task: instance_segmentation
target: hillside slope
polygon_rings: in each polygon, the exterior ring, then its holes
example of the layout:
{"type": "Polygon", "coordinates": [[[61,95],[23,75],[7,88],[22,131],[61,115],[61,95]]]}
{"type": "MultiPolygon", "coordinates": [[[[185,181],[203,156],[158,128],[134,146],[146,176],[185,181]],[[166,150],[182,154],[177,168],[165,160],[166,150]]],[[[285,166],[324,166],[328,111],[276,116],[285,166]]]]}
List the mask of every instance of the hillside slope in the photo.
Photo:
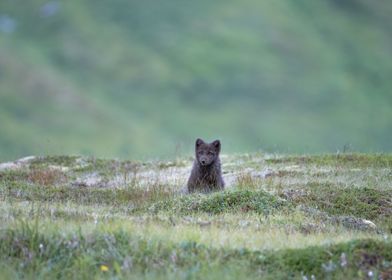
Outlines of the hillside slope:
{"type": "Polygon", "coordinates": [[[81,154],[123,158],[159,155],[172,155],[185,143],[191,143],[196,136],[221,137],[227,151],[237,151],[262,149],[316,152],[341,150],[345,144],[362,151],[392,151],[392,122],[392,87],[390,54],[392,50],[392,5],[390,1],[369,2],[364,0],[326,1],[298,1],[262,2],[254,0],[239,1],[131,1],[121,0],[109,1],[20,1],[5,0],[0,2],[0,158],[7,159],[33,154],[81,154]]]}

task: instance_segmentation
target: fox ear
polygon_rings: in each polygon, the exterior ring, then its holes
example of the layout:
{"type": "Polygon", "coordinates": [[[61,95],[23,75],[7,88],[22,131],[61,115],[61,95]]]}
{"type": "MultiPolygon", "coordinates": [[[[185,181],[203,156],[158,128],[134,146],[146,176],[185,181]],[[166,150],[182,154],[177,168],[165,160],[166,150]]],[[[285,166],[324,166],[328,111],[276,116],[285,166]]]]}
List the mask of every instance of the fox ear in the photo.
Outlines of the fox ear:
{"type": "Polygon", "coordinates": [[[201,139],[199,138],[197,139],[195,145],[196,143],[196,147],[198,147],[203,144],[204,144],[204,141],[201,139]]]}
{"type": "Polygon", "coordinates": [[[220,150],[221,145],[220,140],[214,140],[216,141],[212,142],[212,145],[218,150],[220,150]]]}

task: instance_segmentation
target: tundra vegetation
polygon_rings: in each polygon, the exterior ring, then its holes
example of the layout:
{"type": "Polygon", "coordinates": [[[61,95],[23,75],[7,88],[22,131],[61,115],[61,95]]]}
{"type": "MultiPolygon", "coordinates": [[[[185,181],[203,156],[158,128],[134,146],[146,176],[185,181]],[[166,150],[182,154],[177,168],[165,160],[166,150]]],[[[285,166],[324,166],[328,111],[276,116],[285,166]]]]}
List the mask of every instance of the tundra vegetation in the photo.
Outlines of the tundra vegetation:
{"type": "Polygon", "coordinates": [[[85,278],[142,279],[164,279],[168,278],[191,279],[289,279],[392,279],[392,155],[336,154],[332,155],[290,156],[256,153],[222,156],[223,174],[227,186],[224,191],[207,194],[185,194],[187,180],[193,159],[181,158],[171,161],[124,161],[68,156],[30,157],[13,162],[0,164],[0,265],[1,277],[7,279],[81,279],[85,278]]]}

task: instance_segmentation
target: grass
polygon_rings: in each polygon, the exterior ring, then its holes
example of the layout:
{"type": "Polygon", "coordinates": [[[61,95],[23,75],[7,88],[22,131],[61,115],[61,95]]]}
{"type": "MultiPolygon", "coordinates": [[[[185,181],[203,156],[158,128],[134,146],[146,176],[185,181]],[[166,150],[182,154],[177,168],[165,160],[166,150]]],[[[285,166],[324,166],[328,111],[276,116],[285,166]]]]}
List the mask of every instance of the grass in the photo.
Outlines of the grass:
{"type": "Polygon", "coordinates": [[[27,183],[24,184],[20,183],[10,183],[1,185],[1,196],[7,197],[7,198],[27,201],[59,203],[66,201],[70,201],[77,203],[91,205],[99,203],[101,205],[137,205],[139,206],[170,197],[173,193],[169,190],[164,189],[164,186],[156,185],[147,190],[139,188],[131,188],[121,189],[114,191],[110,189],[84,188],[71,188],[67,186],[51,187],[44,185],[39,185],[27,183]]]}
{"type": "Polygon", "coordinates": [[[391,206],[392,190],[380,190],[368,188],[367,187],[363,188],[337,189],[332,186],[321,185],[311,190],[311,191],[307,197],[307,204],[320,207],[318,208],[334,215],[341,214],[352,215],[369,219],[376,219],[379,217],[392,218],[391,206]]]}
{"type": "Polygon", "coordinates": [[[156,274],[170,275],[178,271],[187,271],[197,277],[204,276],[209,270],[213,270],[216,276],[228,270],[224,267],[238,267],[242,266],[241,273],[248,272],[254,279],[258,276],[264,276],[268,278],[307,275],[316,275],[320,278],[342,276],[353,278],[368,274],[369,270],[377,276],[390,273],[390,261],[392,257],[392,242],[367,239],[357,240],[326,246],[312,246],[300,249],[267,250],[233,249],[222,247],[207,246],[193,241],[176,242],[165,240],[157,240],[152,237],[141,236],[122,230],[111,230],[99,228],[87,234],[80,231],[70,234],[63,234],[58,230],[51,229],[48,233],[43,233],[39,222],[31,223],[20,222],[15,228],[3,231],[0,240],[0,251],[3,256],[8,256],[5,264],[12,266],[19,266],[26,275],[37,275],[36,271],[40,271],[39,277],[48,277],[66,278],[70,277],[83,278],[87,276],[99,277],[106,275],[125,277],[132,275],[140,277],[149,275],[152,271],[156,274]],[[102,265],[108,268],[103,272],[102,265]]]}
{"type": "Polygon", "coordinates": [[[0,268],[4,279],[66,279],[70,278],[163,279],[174,278],[185,279],[236,279],[245,277],[251,279],[311,279],[312,275],[317,279],[390,279],[392,275],[392,241],[390,172],[387,168],[390,155],[350,155],[338,158],[334,155],[297,157],[273,157],[261,154],[222,157],[227,187],[225,191],[208,194],[184,194],[183,189],[191,163],[190,159],[178,159],[172,162],[134,162],[74,157],[43,157],[25,162],[13,170],[0,170],[0,268]]]}
{"type": "Polygon", "coordinates": [[[205,195],[201,194],[197,195],[191,195],[172,200],[165,201],[154,204],[148,209],[157,212],[162,210],[177,213],[188,214],[202,212],[212,214],[218,214],[226,212],[254,212],[258,214],[262,214],[267,215],[275,210],[282,208],[285,204],[276,197],[262,190],[258,191],[240,190],[242,191],[227,191],[209,195],[205,195]]]}
{"type": "Polygon", "coordinates": [[[377,154],[373,154],[369,155],[365,154],[340,154],[332,155],[326,154],[328,155],[297,156],[292,156],[284,157],[272,158],[265,160],[269,163],[274,164],[286,163],[297,164],[314,164],[322,166],[325,165],[329,165],[347,167],[371,167],[388,168],[392,167],[392,155],[377,154]]]}

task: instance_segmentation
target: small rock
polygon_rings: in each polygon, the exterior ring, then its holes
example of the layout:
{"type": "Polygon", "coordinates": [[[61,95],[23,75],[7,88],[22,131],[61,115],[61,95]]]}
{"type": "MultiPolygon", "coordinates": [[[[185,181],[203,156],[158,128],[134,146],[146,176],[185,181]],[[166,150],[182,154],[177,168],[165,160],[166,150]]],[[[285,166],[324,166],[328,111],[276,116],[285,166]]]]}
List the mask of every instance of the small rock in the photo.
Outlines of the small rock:
{"type": "Polygon", "coordinates": [[[346,227],[361,230],[373,230],[377,228],[377,227],[373,222],[364,219],[351,216],[340,216],[336,217],[332,217],[332,220],[341,224],[346,227]]]}
{"type": "Polygon", "coordinates": [[[25,157],[12,162],[10,162],[0,163],[0,171],[12,170],[16,170],[19,169],[25,165],[26,165],[36,158],[35,156],[27,156],[29,157],[25,157]]]}
{"type": "Polygon", "coordinates": [[[369,227],[373,229],[376,229],[377,227],[372,221],[368,220],[362,219],[363,224],[368,226],[369,227]]]}
{"type": "Polygon", "coordinates": [[[69,167],[61,166],[54,165],[50,165],[49,167],[48,165],[48,169],[53,170],[64,172],[65,172],[69,171],[69,167]]]}
{"type": "Polygon", "coordinates": [[[37,158],[35,157],[37,156],[26,156],[28,157],[24,157],[22,158],[17,160],[18,163],[29,163],[37,158]]]}
{"type": "Polygon", "coordinates": [[[0,166],[0,171],[12,170],[16,170],[16,169],[20,168],[20,165],[14,162],[8,162],[4,163],[1,163],[0,166]]]}
{"type": "Polygon", "coordinates": [[[77,178],[72,184],[72,185],[77,186],[88,187],[92,187],[96,186],[101,187],[103,182],[102,181],[102,177],[96,172],[92,173],[86,174],[82,177],[77,178]]]}

